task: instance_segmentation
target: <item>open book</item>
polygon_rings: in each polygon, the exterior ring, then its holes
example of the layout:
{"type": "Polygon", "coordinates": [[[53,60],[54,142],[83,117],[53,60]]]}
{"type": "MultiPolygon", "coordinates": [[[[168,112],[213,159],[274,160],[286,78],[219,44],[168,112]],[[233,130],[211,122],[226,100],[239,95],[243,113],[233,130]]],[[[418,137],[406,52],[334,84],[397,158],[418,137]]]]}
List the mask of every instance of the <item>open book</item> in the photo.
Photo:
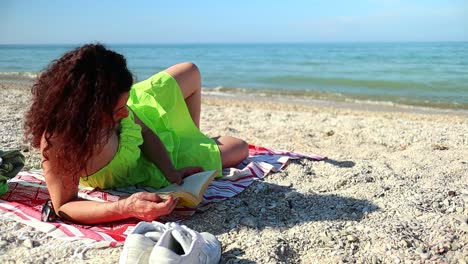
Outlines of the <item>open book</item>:
{"type": "Polygon", "coordinates": [[[158,189],[156,193],[163,196],[171,194],[175,198],[179,198],[178,205],[185,206],[195,206],[201,203],[203,194],[210,183],[216,176],[218,173],[217,169],[210,171],[206,171],[194,174],[184,178],[184,182],[182,185],[172,184],[164,188],[158,189]]]}

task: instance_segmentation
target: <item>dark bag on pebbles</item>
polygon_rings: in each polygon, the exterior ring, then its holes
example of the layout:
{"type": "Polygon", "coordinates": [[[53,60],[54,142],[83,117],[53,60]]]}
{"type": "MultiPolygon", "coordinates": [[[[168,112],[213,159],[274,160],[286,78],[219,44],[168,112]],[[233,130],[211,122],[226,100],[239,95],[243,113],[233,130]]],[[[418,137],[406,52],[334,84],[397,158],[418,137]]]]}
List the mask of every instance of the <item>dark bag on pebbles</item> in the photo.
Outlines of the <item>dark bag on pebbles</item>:
{"type": "Polygon", "coordinates": [[[24,155],[18,150],[12,150],[4,151],[0,150],[0,195],[5,194],[8,190],[8,186],[7,181],[17,175],[21,170],[24,167],[25,159],[24,155]]]}

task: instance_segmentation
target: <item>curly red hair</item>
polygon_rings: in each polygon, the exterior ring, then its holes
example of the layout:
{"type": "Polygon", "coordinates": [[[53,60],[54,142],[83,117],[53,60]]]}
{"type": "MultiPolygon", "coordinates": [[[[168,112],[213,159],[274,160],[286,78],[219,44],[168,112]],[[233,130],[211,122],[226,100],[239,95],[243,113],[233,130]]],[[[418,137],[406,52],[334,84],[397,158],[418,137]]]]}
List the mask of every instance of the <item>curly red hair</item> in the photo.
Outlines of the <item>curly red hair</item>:
{"type": "Polygon", "coordinates": [[[127,68],[126,58],[100,44],[88,44],[68,52],[58,59],[52,62],[38,77],[31,90],[33,96],[31,106],[25,117],[25,135],[33,147],[39,148],[43,136],[47,144],[43,150],[44,160],[49,160],[49,151],[52,147],[60,162],[60,168],[65,173],[71,173],[75,175],[86,169],[86,164],[96,150],[100,149],[110,136],[110,131],[115,128],[114,121],[110,126],[102,120],[113,120],[113,111],[121,94],[129,91],[133,82],[133,76],[127,68]],[[107,128],[109,133],[104,133],[107,128]]]}

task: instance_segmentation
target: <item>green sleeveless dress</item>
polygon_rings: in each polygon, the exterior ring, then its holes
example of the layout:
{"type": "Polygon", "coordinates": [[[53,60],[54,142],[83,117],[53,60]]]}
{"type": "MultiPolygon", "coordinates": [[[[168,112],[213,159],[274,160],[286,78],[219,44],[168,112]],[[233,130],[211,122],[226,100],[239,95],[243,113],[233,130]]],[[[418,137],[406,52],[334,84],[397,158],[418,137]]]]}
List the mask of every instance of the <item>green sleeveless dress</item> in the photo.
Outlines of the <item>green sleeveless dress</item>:
{"type": "Polygon", "coordinates": [[[119,146],[114,158],[105,166],[93,174],[80,179],[80,185],[102,189],[139,185],[160,188],[170,184],[156,165],[149,161],[140,150],[143,140],[141,133],[141,128],[134,120],[134,114],[161,139],[176,169],[191,166],[201,166],[205,170],[217,170],[221,172],[222,165],[219,149],[214,140],[201,133],[192,120],[180,89],[175,79],[166,72],[161,72],[146,80],[132,85],[127,105],[131,110],[128,117],[121,119],[120,124],[119,146]]]}

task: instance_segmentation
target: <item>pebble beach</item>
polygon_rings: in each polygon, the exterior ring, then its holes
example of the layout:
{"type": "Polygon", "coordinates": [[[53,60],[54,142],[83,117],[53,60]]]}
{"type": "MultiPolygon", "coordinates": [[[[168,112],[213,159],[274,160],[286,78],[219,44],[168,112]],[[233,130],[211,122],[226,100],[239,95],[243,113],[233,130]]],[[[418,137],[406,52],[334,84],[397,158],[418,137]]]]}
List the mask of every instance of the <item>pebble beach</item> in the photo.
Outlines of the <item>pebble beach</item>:
{"type": "MultiPolygon", "coordinates": [[[[196,231],[213,233],[222,243],[222,263],[468,263],[468,111],[424,109],[339,104],[325,101],[300,103],[272,97],[252,98],[237,96],[209,96],[203,97],[201,130],[209,136],[230,135],[242,138],[254,145],[309,154],[317,154],[328,157],[326,161],[295,160],[282,170],[254,183],[238,196],[217,204],[205,212],[197,214],[181,222],[196,231]]],[[[0,263],[117,263],[122,247],[76,250],[82,245],[78,242],[57,240],[34,232],[34,228],[0,217],[0,263]]],[[[26,169],[40,169],[40,157],[38,152],[27,145],[23,138],[23,116],[30,100],[30,86],[0,82],[0,150],[21,149],[26,157],[26,169]]]]}

